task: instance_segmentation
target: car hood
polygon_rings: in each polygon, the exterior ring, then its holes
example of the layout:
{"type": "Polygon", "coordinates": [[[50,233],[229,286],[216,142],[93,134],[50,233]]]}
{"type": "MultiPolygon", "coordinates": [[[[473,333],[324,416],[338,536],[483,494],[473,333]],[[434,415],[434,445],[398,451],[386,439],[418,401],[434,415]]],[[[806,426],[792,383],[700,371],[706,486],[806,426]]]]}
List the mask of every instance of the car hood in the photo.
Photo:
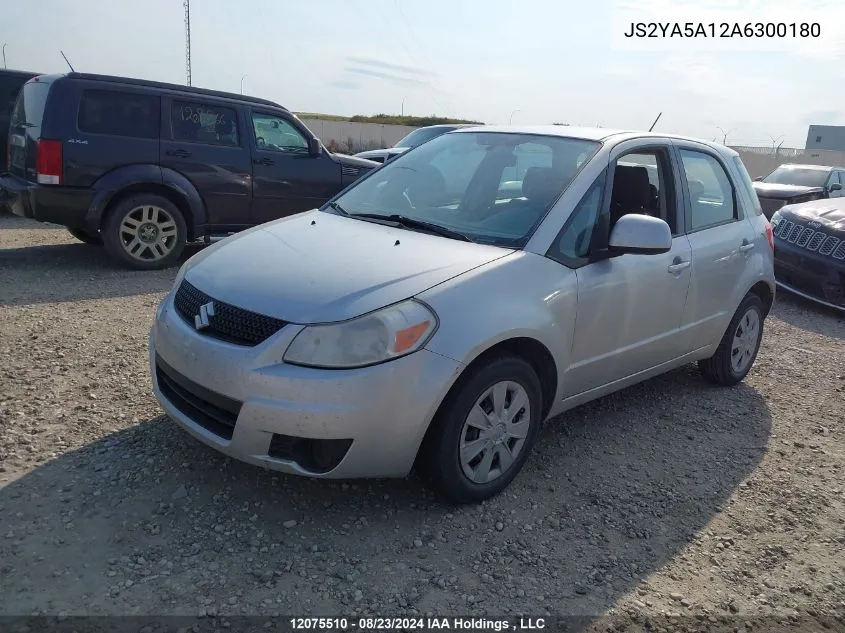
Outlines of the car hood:
{"type": "Polygon", "coordinates": [[[757,181],[753,183],[754,188],[758,196],[770,198],[787,199],[799,195],[803,195],[813,193],[821,193],[824,191],[822,187],[814,187],[795,185],[767,183],[757,181]]]}
{"type": "Polygon", "coordinates": [[[346,165],[371,169],[381,165],[377,162],[361,157],[342,154],[332,154],[333,159],[342,165],[346,165]]]}
{"type": "Polygon", "coordinates": [[[824,228],[826,233],[845,235],[845,198],[835,198],[814,201],[783,207],[780,211],[781,216],[788,219],[802,221],[806,223],[812,222],[820,224],[817,228],[824,228]]]}
{"type": "Polygon", "coordinates": [[[184,275],[189,282],[213,298],[245,309],[300,324],[342,321],[411,297],[449,279],[514,252],[510,249],[464,242],[382,225],[315,210],[267,223],[227,238],[199,253],[186,263],[184,275]]]}

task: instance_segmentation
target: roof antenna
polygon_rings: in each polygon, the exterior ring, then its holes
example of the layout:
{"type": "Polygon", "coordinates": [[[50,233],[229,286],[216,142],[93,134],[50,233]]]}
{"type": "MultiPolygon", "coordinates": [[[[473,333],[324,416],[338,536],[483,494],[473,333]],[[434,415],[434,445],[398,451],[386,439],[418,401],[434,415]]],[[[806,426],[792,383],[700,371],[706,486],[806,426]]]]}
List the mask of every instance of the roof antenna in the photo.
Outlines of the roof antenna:
{"type": "Polygon", "coordinates": [[[63,52],[63,51],[60,50],[60,53],[69,67],[71,71],[71,72],[75,72],[75,71],[68,59],[63,52]]]}
{"type": "Polygon", "coordinates": [[[655,120],[649,129],[648,132],[652,132],[658,121],[662,115],[662,112],[660,112],[655,120]]]}

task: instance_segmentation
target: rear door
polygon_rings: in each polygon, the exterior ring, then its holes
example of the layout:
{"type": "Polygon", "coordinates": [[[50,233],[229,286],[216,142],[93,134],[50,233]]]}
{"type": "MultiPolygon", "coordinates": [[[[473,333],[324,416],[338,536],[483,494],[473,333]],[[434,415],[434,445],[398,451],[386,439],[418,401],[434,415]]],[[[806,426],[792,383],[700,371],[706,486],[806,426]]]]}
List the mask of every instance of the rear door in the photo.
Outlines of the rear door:
{"type": "Polygon", "coordinates": [[[249,226],[252,167],[244,133],[243,111],[237,104],[191,95],[182,96],[175,94],[163,97],[162,125],[160,149],[160,163],[163,168],[170,169],[182,175],[194,185],[203,200],[207,211],[209,228],[219,232],[237,231],[249,226]]]}
{"type": "Polygon", "coordinates": [[[155,90],[117,85],[105,85],[95,82],[66,80],[56,85],[51,96],[51,108],[62,121],[62,125],[57,126],[62,132],[64,167],[64,184],[71,186],[87,187],[108,172],[126,165],[157,165],[159,156],[160,96],[155,90]]]}
{"type": "Polygon", "coordinates": [[[250,115],[249,127],[253,165],[253,195],[251,216],[253,223],[259,224],[320,206],[341,189],[341,166],[331,158],[325,150],[316,156],[309,153],[309,134],[293,117],[279,112],[257,109],[253,109],[250,115]]]}
{"type": "Polygon", "coordinates": [[[746,221],[737,190],[721,157],[707,147],[676,140],[685,203],[686,233],[692,249],[691,281],[683,321],[689,348],[701,347],[720,339],[727,324],[736,308],[735,301],[737,283],[745,277],[744,273],[754,249],[759,247],[752,222],[746,221]]]}

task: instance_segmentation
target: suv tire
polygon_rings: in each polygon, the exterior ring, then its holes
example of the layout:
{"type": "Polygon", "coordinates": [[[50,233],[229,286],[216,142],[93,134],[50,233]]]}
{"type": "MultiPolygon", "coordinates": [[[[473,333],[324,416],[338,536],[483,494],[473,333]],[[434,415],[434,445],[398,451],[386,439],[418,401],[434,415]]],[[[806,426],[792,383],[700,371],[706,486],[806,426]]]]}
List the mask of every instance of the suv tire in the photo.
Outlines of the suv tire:
{"type": "Polygon", "coordinates": [[[706,379],[713,383],[725,386],[732,386],[743,380],[754,364],[762,340],[764,320],[764,307],[760,298],[754,294],[748,294],[738,308],[725,332],[716,352],[711,358],[699,361],[698,365],[706,379]]]}
{"type": "Polygon", "coordinates": [[[109,255],[130,268],[138,270],[153,270],[171,267],[181,255],[185,247],[187,230],[184,218],[176,205],[163,196],[143,193],[131,196],[121,201],[108,213],[102,233],[105,247],[109,255]]]}
{"type": "Polygon", "coordinates": [[[531,365],[517,357],[508,355],[496,358],[473,371],[447,396],[426,436],[420,451],[420,469],[435,489],[454,503],[478,502],[492,497],[502,491],[520,471],[529,454],[541,426],[542,406],[541,384],[531,365]],[[492,479],[482,481],[471,478],[470,473],[483,480],[486,472],[492,479]]]}
{"type": "Polygon", "coordinates": [[[93,233],[81,229],[71,228],[67,228],[68,232],[75,238],[83,243],[91,245],[103,245],[103,240],[99,233],[93,233]]]}

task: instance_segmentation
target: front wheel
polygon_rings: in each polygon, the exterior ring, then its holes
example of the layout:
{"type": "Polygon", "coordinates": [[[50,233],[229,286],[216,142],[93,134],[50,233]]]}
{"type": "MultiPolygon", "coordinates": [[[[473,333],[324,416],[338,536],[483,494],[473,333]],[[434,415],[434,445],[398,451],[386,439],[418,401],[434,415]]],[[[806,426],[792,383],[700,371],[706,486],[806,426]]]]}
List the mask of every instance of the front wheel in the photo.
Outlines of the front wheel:
{"type": "Polygon", "coordinates": [[[108,215],[103,232],[104,244],[109,254],[128,267],[138,270],[152,270],[166,268],[174,264],[184,250],[187,231],[185,221],[179,209],[169,199],[153,194],[138,194],[121,201],[108,215]]]}
{"type": "Polygon", "coordinates": [[[542,413],[542,391],[537,374],[527,362],[514,356],[502,356],[477,369],[447,397],[422,446],[420,466],[435,488],[455,503],[477,502],[493,497],[507,487],[523,466],[539,431],[542,413]]]}
{"type": "Polygon", "coordinates": [[[699,367],[707,380],[716,384],[731,386],[741,382],[749,372],[757,356],[763,336],[764,310],[763,303],[757,295],[748,294],[735,313],[714,355],[710,358],[699,362],[699,367]]]}

